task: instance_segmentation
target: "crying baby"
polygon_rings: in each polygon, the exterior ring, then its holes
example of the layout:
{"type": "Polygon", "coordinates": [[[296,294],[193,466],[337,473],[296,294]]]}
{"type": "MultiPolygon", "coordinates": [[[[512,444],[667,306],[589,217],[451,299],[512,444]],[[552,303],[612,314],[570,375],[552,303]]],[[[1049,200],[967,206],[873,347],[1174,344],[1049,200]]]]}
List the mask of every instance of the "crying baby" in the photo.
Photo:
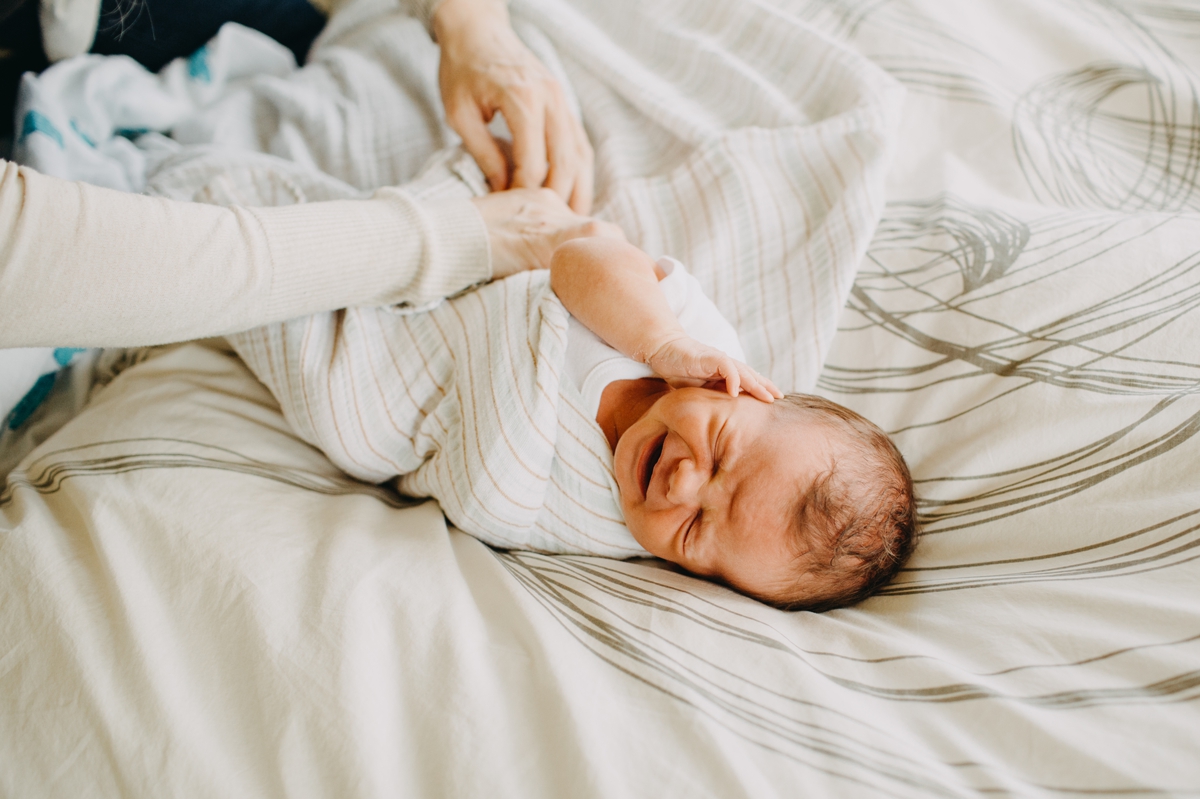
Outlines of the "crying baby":
{"type": "Polygon", "coordinates": [[[490,283],[416,314],[367,307],[317,315],[258,329],[230,338],[240,355],[275,395],[296,432],[355,477],[373,482],[392,481],[404,495],[436,498],[452,523],[494,547],[617,557],[655,556],[784,610],[825,610],[858,602],[890,580],[914,548],[916,520],[912,481],[904,459],[885,433],[855,412],[814,395],[784,394],[747,364],[735,331],[678,261],[654,259],[615,235],[572,240],[556,249],[549,272],[524,273],[490,283]]]}

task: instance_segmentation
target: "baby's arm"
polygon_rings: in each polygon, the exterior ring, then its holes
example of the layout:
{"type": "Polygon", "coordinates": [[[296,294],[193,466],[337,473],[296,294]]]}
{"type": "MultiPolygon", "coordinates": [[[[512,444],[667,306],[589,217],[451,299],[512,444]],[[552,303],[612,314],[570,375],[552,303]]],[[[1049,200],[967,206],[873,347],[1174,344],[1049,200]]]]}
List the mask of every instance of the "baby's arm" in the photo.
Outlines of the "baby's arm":
{"type": "Polygon", "coordinates": [[[690,337],[676,318],[657,283],[663,276],[652,258],[636,247],[616,238],[586,238],[569,241],[556,249],[551,262],[551,286],[569,312],[608,344],[633,360],[647,364],[658,374],[674,382],[703,383],[722,379],[729,394],[734,397],[742,390],[767,402],[781,394],[776,387],[748,366],[690,337]]]}

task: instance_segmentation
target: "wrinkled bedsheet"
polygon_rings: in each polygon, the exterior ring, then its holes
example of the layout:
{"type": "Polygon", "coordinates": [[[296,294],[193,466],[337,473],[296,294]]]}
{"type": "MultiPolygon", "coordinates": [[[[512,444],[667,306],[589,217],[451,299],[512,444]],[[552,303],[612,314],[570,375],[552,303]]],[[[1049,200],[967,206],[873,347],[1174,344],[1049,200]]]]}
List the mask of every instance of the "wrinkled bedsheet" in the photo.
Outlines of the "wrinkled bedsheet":
{"type": "MultiPolygon", "coordinates": [[[[657,563],[498,552],[446,527],[438,509],[347,478],[290,433],[271,397],[230,352],[210,342],[143,353],[78,417],[22,462],[0,494],[0,762],[0,792],[10,795],[796,796],[1195,795],[1200,784],[1200,601],[1198,457],[1200,169],[1199,17],[1183,3],[1128,0],[960,1],[952,14],[934,0],[556,4],[514,2],[514,12],[571,83],[597,147],[601,210],[646,247],[708,264],[711,292],[740,329],[760,329],[750,359],[800,386],[808,363],[825,358],[816,389],[863,412],[894,433],[917,478],[926,528],[913,563],[880,597],[824,615],[781,613],[657,563]],[[782,263],[789,280],[836,275],[847,257],[857,269],[831,343],[772,325],[776,296],[755,299],[740,278],[782,263]],[[855,178],[833,178],[838,153],[808,166],[768,133],[790,125],[813,136],[798,143],[881,138],[855,178]],[[821,82],[833,65],[857,65],[870,93],[839,91],[821,82]],[[824,69],[797,45],[802,34],[838,44],[824,69]],[[625,72],[591,54],[610,47],[646,69],[625,72]],[[810,168],[792,203],[782,206],[771,191],[810,168]],[[793,108],[800,97],[803,117],[756,115],[767,101],[793,108]],[[658,126],[632,142],[619,133],[652,118],[658,126]],[[761,163],[761,183],[741,185],[742,165],[761,163]],[[894,79],[908,89],[893,126],[894,79]],[[868,199],[865,207],[843,207],[821,195],[868,199]],[[804,219],[800,207],[833,208],[823,219],[804,219]]],[[[413,136],[377,132],[361,106],[346,102],[342,136],[279,135],[236,163],[181,150],[162,160],[152,190],[221,202],[255,195],[296,202],[405,179],[424,160],[413,136]],[[342,170],[366,151],[394,153],[366,175],[342,170]]],[[[433,87],[367,45],[377,27],[333,23],[338,64],[379,59],[420,104],[433,87]]],[[[426,127],[425,151],[447,144],[445,129],[426,127]]],[[[821,329],[823,315],[783,317],[821,329]]]]}

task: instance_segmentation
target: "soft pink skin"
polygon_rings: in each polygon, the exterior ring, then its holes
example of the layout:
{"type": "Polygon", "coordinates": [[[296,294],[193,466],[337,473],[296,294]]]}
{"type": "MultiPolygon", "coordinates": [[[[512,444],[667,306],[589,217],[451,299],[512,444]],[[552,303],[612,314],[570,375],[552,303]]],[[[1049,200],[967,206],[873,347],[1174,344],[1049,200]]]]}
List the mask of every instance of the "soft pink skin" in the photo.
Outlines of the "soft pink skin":
{"type": "Polygon", "coordinates": [[[476,160],[493,190],[545,187],[555,192],[578,214],[588,214],[593,200],[593,151],[581,121],[572,113],[563,89],[546,66],[525,46],[512,28],[505,0],[443,0],[436,4],[432,21],[434,33],[440,46],[439,83],[448,124],[462,137],[464,147],[476,160]],[[503,143],[493,138],[486,126],[497,112],[502,113],[512,134],[511,170],[503,143]]]}
{"type": "Polygon", "coordinates": [[[665,275],[651,257],[617,235],[573,239],[558,246],[551,260],[551,286],[570,314],[615,349],[631,359],[648,365],[660,377],[675,386],[696,386],[719,383],[731,397],[743,391],[768,403],[784,395],[771,381],[729,355],[692,338],[680,324],[658,284],[665,275]]]}
{"type": "Polygon", "coordinates": [[[756,597],[774,597],[787,587],[789,595],[795,594],[797,579],[814,580],[797,558],[808,559],[803,542],[797,542],[794,515],[799,498],[818,477],[832,468],[835,443],[826,427],[791,415],[785,422],[771,405],[743,394],[737,397],[709,388],[670,389],[657,380],[614,382],[612,400],[625,388],[625,407],[629,407],[628,390],[636,389],[647,408],[633,418],[605,427],[605,402],[598,416],[601,425],[615,434],[614,464],[626,523],[637,542],[651,554],[677,564],[698,575],[717,579],[756,597]],[[643,493],[642,476],[660,441],[663,448],[650,476],[648,490],[643,493]]]}

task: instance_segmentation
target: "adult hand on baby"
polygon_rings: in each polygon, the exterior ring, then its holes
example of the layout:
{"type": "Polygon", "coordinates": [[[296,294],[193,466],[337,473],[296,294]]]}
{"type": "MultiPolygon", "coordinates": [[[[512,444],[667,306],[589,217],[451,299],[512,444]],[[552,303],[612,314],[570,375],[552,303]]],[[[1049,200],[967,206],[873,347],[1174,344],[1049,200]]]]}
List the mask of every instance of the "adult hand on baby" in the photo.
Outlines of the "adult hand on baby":
{"type": "Polygon", "coordinates": [[[432,24],[441,49],[439,81],[448,123],[462,138],[465,149],[475,158],[494,191],[545,186],[563,197],[577,213],[589,213],[593,194],[593,152],[580,121],[572,114],[561,86],[545,66],[523,44],[512,29],[504,0],[444,0],[437,6],[432,24]],[[512,151],[514,166],[510,181],[508,160],[500,144],[486,128],[497,110],[502,113],[513,136],[512,151]]]}
{"type": "Polygon", "coordinates": [[[647,365],[674,387],[708,385],[723,382],[726,391],[735,398],[741,390],[760,400],[768,402],[783,396],[782,392],[769,380],[747,365],[735,359],[718,349],[705,345],[684,333],[659,344],[646,360],[647,365]]]}
{"type": "Polygon", "coordinates": [[[624,239],[623,231],[615,225],[577,214],[554,192],[548,189],[515,189],[472,199],[488,228],[493,278],[502,278],[523,270],[549,267],[552,254],[559,245],[571,239],[597,236],[624,239]]]}

